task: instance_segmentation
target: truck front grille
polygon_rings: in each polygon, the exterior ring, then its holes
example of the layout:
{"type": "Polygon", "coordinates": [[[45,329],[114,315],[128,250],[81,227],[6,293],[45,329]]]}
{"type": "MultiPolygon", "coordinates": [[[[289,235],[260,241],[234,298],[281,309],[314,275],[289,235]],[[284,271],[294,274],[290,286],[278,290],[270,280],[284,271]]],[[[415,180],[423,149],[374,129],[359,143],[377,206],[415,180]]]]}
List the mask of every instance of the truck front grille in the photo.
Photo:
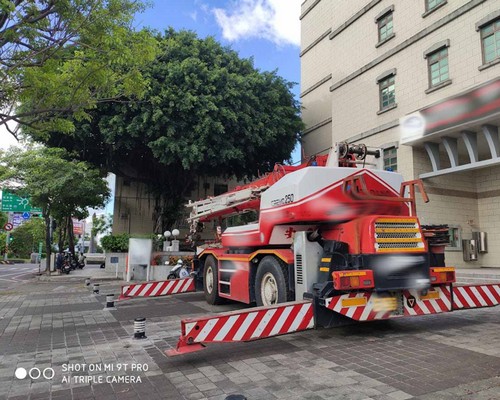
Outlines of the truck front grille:
{"type": "Polygon", "coordinates": [[[425,251],[425,248],[422,236],[420,232],[418,221],[413,218],[398,219],[396,218],[380,218],[375,221],[375,248],[376,252],[420,251],[425,251]]]}

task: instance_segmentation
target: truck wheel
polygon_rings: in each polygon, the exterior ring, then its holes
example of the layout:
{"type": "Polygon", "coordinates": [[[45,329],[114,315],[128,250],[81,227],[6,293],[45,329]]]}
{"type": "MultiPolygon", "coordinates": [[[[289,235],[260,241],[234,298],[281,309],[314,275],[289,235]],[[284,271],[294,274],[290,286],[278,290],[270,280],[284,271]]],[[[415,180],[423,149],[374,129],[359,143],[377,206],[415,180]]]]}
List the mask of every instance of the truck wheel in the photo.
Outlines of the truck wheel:
{"type": "Polygon", "coordinates": [[[266,256],[260,262],[257,270],[255,284],[255,297],[257,306],[269,306],[275,304],[286,302],[290,300],[288,292],[288,274],[285,266],[283,266],[274,256],[266,256]]]}
{"type": "Polygon", "coordinates": [[[203,283],[205,296],[207,303],[212,305],[221,304],[222,300],[218,293],[218,265],[217,261],[214,256],[209,255],[205,260],[204,267],[203,278],[203,283]]]}

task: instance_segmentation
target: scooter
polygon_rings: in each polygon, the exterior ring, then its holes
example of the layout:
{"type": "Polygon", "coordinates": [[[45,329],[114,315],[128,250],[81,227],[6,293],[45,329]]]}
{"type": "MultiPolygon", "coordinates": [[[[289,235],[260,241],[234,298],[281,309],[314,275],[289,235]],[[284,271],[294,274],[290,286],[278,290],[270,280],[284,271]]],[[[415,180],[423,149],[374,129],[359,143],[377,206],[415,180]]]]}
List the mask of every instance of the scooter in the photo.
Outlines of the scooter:
{"type": "MultiPolygon", "coordinates": [[[[184,265],[184,262],[180,259],[179,258],[176,265],[172,268],[167,277],[167,280],[176,279],[182,279],[187,278],[190,276],[190,272],[191,268],[189,265],[184,265]]],[[[169,261],[166,261],[165,264],[169,266],[169,261]]]]}
{"type": "Polygon", "coordinates": [[[69,274],[72,269],[69,260],[64,260],[63,264],[62,265],[61,272],[64,273],[69,274]]]}

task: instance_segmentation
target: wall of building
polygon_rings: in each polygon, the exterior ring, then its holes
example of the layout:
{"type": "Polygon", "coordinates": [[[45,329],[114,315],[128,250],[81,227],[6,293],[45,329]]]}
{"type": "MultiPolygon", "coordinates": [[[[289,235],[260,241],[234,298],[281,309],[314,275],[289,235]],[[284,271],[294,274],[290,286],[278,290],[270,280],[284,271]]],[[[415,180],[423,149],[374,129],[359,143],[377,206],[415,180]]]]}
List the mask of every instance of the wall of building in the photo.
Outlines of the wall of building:
{"type": "MultiPolygon", "coordinates": [[[[144,184],[134,181],[125,180],[121,177],[116,178],[113,229],[113,234],[127,233],[134,234],[149,234],[154,232],[155,224],[153,217],[155,204],[154,197],[149,194],[147,189],[144,184]]],[[[231,190],[239,184],[235,180],[210,177],[200,177],[197,181],[194,188],[190,194],[189,198],[193,200],[203,199],[209,196],[213,196],[216,190],[222,190],[227,186],[227,190],[231,190]]],[[[181,236],[189,230],[188,222],[182,217],[178,222],[177,226],[171,227],[170,229],[176,228],[181,230],[181,236]]],[[[189,209],[186,208],[185,216],[189,216],[189,209]]],[[[210,232],[209,236],[214,236],[210,232]]]]}
{"type": "Polygon", "coordinates": [[[303,24],[301,31],[301,57],[303,61],[301,65],[301,100],[303,120],[306,128],[303,134],[302,146],[303,152],[306,157],[319,153],[331,146],[331,116],[332,112],[331,97],[329,89],[331,82],[331,48],[328,37],[331,30],[333,14],[331,10],[333,2],[309,0],[303,2],[301,19],[315,20],[314,24],[303,24]]]}
{"type": "MultiPolygon", "coordinates": [[[[498,8],[498,4],[491,0],[482,3],[464,15],[452,20],[441,28],[372,67],[357,77],[334,89],[332,93],[332,128],[334,141],[344,137],[347,131],[348,137],[358,135],[380,126],[398,122],[400,117],[500,75],[500,63],[482,71],[477,70],[482,64],[480,37],[474,26],[481,19],[498,8]],[[446,39],[450,39],[449,56],[449,67],[452,84],[428,94],[424,93],[429,88],[427,62],[423,56],[424,51],[436,43],[446,39]],[[379,89],[376,79],[381,73],[396,67],[396,99],[397,107],[379,115],[379,89]],[[355,109],[356,118],[352,117],[355,109]]],[[[332,64],[333,75],[332,82],[333,88],[351,73],[357,71],[374,60],[364,56],[366,49],[369,54],[377,41],[377,34],[373,20],[379,9],[374,7],[373,12],[367,13],[333,40],[332,54],[343,54],[336,60],[342,60],[342,66],[332,64]],[[343,34],[349,41],[348,47],[342,39],[343,34]],[[366,43],[363,47],[357,47],[362,41],[366,43]],[[353,58],[359,59],[356,63],[352,62],[353,58]]],[[[421,19],[420,1],[404,2],[382,1],[379,5],[381,9],[395,3],[394,22],[395,37],[376,50],[384,55],[397,47],[397,39],[408,40],[412,37],[414,26],[404,21],[415,20],[415,26],[428,18],[421,19]],[[410,4],[414,4],[413,16],[410,20],[409,13],[402,22],[398,15],[403,3],[407,5],[406,11],[410,4]]],[[[436,12],[442,13],[453,11],[446,8],[454,2],[450,2],[436,12]]],[[[440,17],[445,18],[446,13],[440,17]]]]}
{"type": "Polygon", "coordinates": [[[153,233],[154,222],[152,218],[154,206],[154,201],[153,197],[149,195],[145,186],[137,181],[124,180],[124,178],[116,176],[115,197],[113,216],[113,234],[127,233],[142,234],[146,234],[153,233]]]}
{"type": "Polygon", "coordinates": [[[478,262],[481,266],[496,267],[500,267],[500,246],[497,245],[500,243],[500,166],[482,169],[475,172],[475,180],[478,191],[478,222],[475,230],[487,232],[488,250],[487,254],[480,254],[478,262]]]}
{"type": "MultiPolygon", "coordinates": [[[[426,16],[424,0],[346,0],[326,1],[308,0],[303,3],[302,11],[314,6],[302,19],[303,38],[302,49],[309,48],[301,60],[304,110],[303,115],[307,128],[311,129],[328,115],[324,110],[326,103],[331,105],[331,123],[306,135],[305,149],[311,149],[326,145],[326,129],[331,128],[331,143],[345,140],[377,147],[396,144],[398,148],[398,170],[407,179],[417,178],[422,173],[433,171],[428,157],[423,147],[398,146],[400,138],[399,119],[403,116],[500,76],[500,63],[483,69],[480,34],[475,28],[477,22],[500,8],[497,0],[451,0],[426,16]],[[428,65],[423,53],[435,44],[449,39],[448,55],[451,84],[429,93],[428,65]],[[378,77],[384,72],[395,68],[396,99],[397,107],[380,113],[378,77]],[[378,35],[375,17],[393,5],[394,37],[378,47],[378,35]],[[330,35],[311,48],[310,44],[319,38],[325,28],[328,11],[332,15],[330,35]],[[323,76],[329,78],[324,84],[314,87],[315,82],[323,76]],[[329,85],[329,98],[324,89],[325,83],[329,85]],[[329,70],[325,70],[325,62],[330,64],[329,70]]],[[[425,224],[449,224],[461,227],[463,238],[470,239],[473,231],[482,230],[488,232],[489,250],[474,263],[464,262],[460,251],[446,253],[448,263],[458,267],[485,266],[500,266],[500,217],[500,166],[473,171],[452,174],[424,180],[431,202],[427,204],[418,203],[421,221],[425,224]]],[[[449,166],[448,156],[443,152],[441,160],[443,167],[449,166]]],[[[459,152],[463,153],[463,143],[459,142],[459,152]]]]}

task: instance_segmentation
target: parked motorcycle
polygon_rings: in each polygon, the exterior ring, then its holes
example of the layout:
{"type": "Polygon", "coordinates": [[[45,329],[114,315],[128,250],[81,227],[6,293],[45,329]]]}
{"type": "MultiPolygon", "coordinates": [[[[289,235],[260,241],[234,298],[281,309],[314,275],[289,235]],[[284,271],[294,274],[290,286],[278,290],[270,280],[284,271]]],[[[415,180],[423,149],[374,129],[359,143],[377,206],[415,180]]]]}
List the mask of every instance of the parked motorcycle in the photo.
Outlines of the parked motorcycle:
{"type": "Polygon", "coordinates": [[[64,255],[63,260],[63,267],[62,272],[70,273],[65,271],[69,268],[69,271],[79,269],[83,269],[85,265],[84,262],[84,257],[82,263],[82,258],[78,259],[71,253],[67,251],[64,255]]]}
{"type": "Polygon", "coordinates": [[[70,273],[72,269],[71,265],[69,261],[65,259],[62,265],[61,272],[62,273],[64,273],[69,274],[70,273]]]}
{"type": "MultiPolygon", "coordinates": [[[[183,261],[184,260],[179,259],[176,265],[172,268],[167,277],[167,280],[188,278],[190,275],[191,270],[191,266],[189,265],[185,265],[183,261]]],[[[169,265],[168,261],[164,264],[169,265]]]]}

